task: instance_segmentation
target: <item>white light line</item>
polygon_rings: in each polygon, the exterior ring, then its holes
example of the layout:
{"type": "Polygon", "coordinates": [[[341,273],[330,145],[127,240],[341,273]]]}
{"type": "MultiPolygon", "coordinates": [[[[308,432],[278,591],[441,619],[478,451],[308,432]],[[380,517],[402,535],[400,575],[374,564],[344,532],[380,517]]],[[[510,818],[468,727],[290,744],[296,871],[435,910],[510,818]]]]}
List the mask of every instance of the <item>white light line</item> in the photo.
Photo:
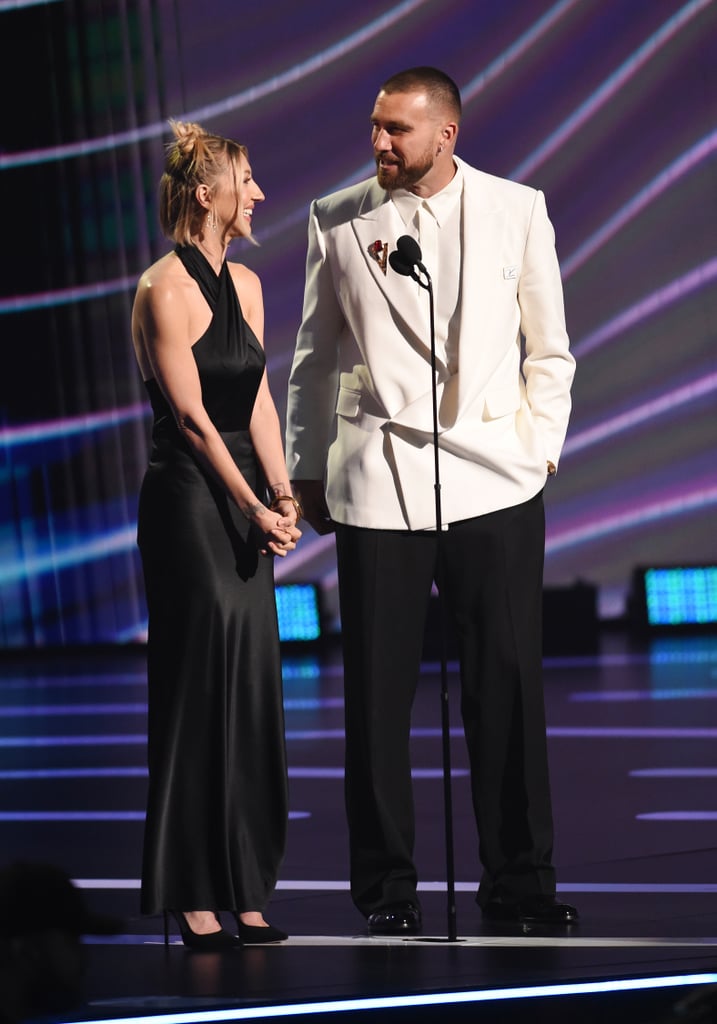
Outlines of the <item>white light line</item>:
{"type": "MultiPolygon", "coordinates": [[[[577,934],[569,936],[483,935],[459,934],[456,945],[460,947],[585,948],[659,948],[663,949],[684,948],[712,950],[717,944],[717,938],[690,937],[677,939],[644,937],[591,937],[577,934]]],[[[440,935],[415,937],[369,936],[365,934],[347,935],[293,935],[281,944],[281,949],[296,947],[349,947],[422,946],[440,941],[453,945],[440,935]]],[[[164,940],[144,933],[133,934],[133,945],[164,945],[164,940]]],[[[128,934],[118,937],[91,938],[90,945],[127,945],[128,934]]],[[[170,945],[182,947],[181,939],[172,939],[170,945]]],[[[126,1006],[127,1002],[124,998],[121,1005],[126,1006]]]]}
{"type": "MultiPolygon", "coordinates": [[[[309,1017],[314,1014],[444,1005],[453,1005],[510,1000],[520,1000],[589,994],[684,987],[693,987],[699,984],[714,984],[717,980],[716,973],[703,973],[616,979],[599,981],[535,985],[511,988],[442,992],[414,995],[350,998],[338,1000],[292,1004],[253,1006],[236,1009],[221,1008],[221,1021],[270,1019],[293,1016],[309,1017]]],[[[217,1008],[207,1011],[173,1012],[144,1016],[124,1017],[104,1020],[102,1024],[208,1024],[217,1020],[217,1008]]],[[[98,1024],[96,1018],[86,1021],[76,1021],[75,1024],[98,1024]]]]}
{"type": "MultiPolygon", "coordinates": [[[[231,96],[180,115],[181,120],[203,123],[223,114],[240,109],[294,85],[302,79],[346,56],[385,32],[412,12],[425,4],[428,0],[406,0],[390,7],[387,12],[302,63],[294,65],[280,74],[231,96]]],[[[0,169],[53,161],[105,151],[159,136],[166,131],[166,121],[149,123],[141,127],[93,139],[89,138],[59,146],[21,152],[0,154],[0,169]]]]}
{"type": "Polygon", "coordinates": [[[45,5],[60,2],[60,0],[0,0],[0,14],[11,10],[22,9],[34,6],[45,5]]]}
{"type": "Polygon", "coordinates": [[[644,531],[649,523],[685,515],[692,511],[704,509],[717,503],[717,486],[710,485],[692,492],[682,492],[661,499],[657,498],[650,504],[637,505],[610,515],[604,515],[601,519],[584,522],[578,526],[559,529],[550,535],[546,542],[546,554],[550,555],[567,548],[596,543],[603,537],[625,532],[637,528],[644,531]]]}
{"type": "Polygon", "coordinates": [[[694,292],[706,288],[717,280],[717,257],[687,271],[680,278],[674,278],[614,316],[610,320],[591,331],[587,336],[575,342],[572,347],[574,355],[582,359],[588,354],[613,340],[618,339],[631,329],[675,304],[682,301],[694,292]]]}
{"type": "Polygon", "coordinates": [[[520,180],[525,180],[569,141],[603,106],[612,101],[620,90],[632,78],[697,15],[714,0],[692,0],[676,12],[601,84],[536,150],[522,161],[508,176],[520,180]]]}
{"type": "Polygon", "coordinates": [[[689,405],[717,391],[717,373],[712,373],[691,382],[607,419],[593,426],[577,432],[566,440],[561,457],[564,458],[597,443],[601,443],[618,434],[631,430],[644,423],[654,420],[663,415],[673,415],[680,407],[689,405]]]}
{"type": "MultiPolygon", "coordinates": [[[[681,882],[675,883],[591,882],[578,882],[558,883],[557,888],[558,893],[606,894],[611,893],[627,895],[632,894],[638,895],[665,894],[694,895],[717,894],[717,883],[681,882]]],[[[275,890],[284,892],[350,892],[349,880],[295,880],[279,880],[275,890]]],[[[122,890],[140,890],[142,881],[138,878],[76,878],[73,883],[80,889],[109,891],[122,890]]],[[[447,890],[446,881],[425,881],[417,883],[419,892],[430,893],[441,893],[447,890]]],[[[456,892],[475,893],[480,882],[476,881],[459,881],[454,883],[456,892]]]]}

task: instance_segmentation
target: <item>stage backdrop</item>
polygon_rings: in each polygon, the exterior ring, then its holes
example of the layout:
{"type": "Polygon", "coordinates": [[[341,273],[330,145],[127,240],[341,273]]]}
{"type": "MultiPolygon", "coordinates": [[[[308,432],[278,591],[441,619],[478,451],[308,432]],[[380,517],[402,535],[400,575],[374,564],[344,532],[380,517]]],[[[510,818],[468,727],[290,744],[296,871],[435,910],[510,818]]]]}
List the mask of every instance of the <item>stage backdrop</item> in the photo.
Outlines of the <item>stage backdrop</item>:
{"type": "MultiPolygon", "coordinates": [[[[717,4],[712,0],[411,0],[400,3],[273,0],[71,0],[41,3],[0,0],[0,82],[3,99],[0,162],[5,231],[0,303],[2,362],[0,373],[0,645],[10,647],[142,640],[147,625],[135,539],[137,495],[148,452],[149,408],[131,349],[129,323],[135,283],[142,269],[169,248],[157,229],[156,196],[169,117],[194,120],[248,144],[255,175],[268,197],[253,221],[260,248],[235,243],[230,256],[247,262],[263,279],[266,304],[266,345],[272,390],[283,418],[287,378],[302,299],[307,213],[311,199],[372,174],[369,116],[378,86],[392,72],[421,63],[439,66],[456,78],[466,102],[457,152],[474,166],[544,189],[557,234],[573,350],[578,362],[572,423],[558,478],[548,486],[547,583],[564,584],[580,579],[599,585],[601,614],[620,614],[633,565],[714,562],[716,557],[717,445],[716,287],[717,191],[717,4]]],[[[278,566],[278,579],[321,581],[329,609],[335,606],[334,546],[308,530],[300,551],[278,566]]]]}

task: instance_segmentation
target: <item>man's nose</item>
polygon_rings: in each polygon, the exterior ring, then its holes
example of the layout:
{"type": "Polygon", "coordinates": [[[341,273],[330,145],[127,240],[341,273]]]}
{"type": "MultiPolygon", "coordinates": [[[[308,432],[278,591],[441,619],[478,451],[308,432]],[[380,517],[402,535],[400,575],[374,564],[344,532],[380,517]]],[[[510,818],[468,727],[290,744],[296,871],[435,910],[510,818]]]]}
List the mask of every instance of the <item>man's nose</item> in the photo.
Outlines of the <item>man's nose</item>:
{"type": "Polygon", "coordinates": [[[391,142],[389,134],[384,128],[375,133],[373,145],[375,150],[380,151],[391,150],[391,142]]]}

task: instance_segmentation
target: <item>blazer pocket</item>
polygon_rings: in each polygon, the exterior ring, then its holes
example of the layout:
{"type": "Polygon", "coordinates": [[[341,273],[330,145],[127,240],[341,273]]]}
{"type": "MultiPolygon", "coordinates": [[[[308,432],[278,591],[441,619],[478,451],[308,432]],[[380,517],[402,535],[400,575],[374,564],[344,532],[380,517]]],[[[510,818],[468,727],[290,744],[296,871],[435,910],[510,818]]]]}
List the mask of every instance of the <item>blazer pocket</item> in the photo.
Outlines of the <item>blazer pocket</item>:
{"type": "Polygon", "coordinates": [[[355,419],[359,414],[361,402],[361,391],[354,389],[340,386],[338,393],[336,405],[336,414],[343,417],[351,419],[355,419]]]}
{"type": "Polygon", "coordinates": [[[508,386],[493,389],[485,395],[483,420],[493,420],[516,413],[520,407],[521,403],[520,388],[508,386]]]}

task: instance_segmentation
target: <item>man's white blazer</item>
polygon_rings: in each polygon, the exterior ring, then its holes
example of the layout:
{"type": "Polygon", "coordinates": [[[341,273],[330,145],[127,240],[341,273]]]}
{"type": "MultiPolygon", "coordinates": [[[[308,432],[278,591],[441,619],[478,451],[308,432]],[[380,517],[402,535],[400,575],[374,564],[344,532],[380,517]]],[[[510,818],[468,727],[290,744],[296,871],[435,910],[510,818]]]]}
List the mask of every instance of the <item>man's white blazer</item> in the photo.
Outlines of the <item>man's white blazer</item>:
{"type": "MultiPolygon", "coordinates": [[[[331,518],[344,524],[383,529],[426,529],[436,524],[433,400],[428,307],[415,281],[382,267],[371,251],[376,242],[395,250],[396,239],[407,231],[387,193],[372,179],[313,202],[310,213],[304,308],[289,384],[286,449],[291,479],[324,479],[331,518]]],[[[557,466],[568,424],[574,364],[566,332],[562,288],[552,228],[541,191],[478,171],[457,159],[464,176],[461,222],[462,255],[458,371],[451,374],[438,352],[436,378],[442,523],[449,523],[515,505],[534,496],[544,486],[548,459],[557,466]]]]}

